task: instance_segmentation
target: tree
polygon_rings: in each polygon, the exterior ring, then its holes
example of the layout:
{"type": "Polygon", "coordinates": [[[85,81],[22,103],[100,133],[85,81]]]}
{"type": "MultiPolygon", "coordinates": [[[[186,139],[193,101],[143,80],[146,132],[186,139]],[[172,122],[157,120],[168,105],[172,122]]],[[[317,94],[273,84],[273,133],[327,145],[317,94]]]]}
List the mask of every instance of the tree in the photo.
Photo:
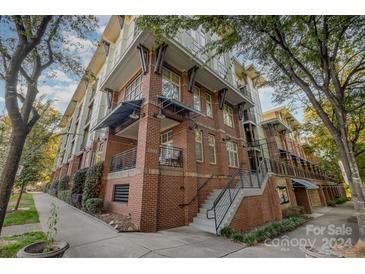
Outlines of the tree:
{"type": "Polygon", "coordinates": [[[5,83],[5,104],[12,128],[9,147],[4,167],[0,177],[0,234],[2,227],[11,192],[27,135],[39,119],[40,115],[34,105],[35,100],[38,93],[38,84],[41,74],[50,70],[56,66],[68,72],[74,72],[79,76],[83,71],[79,58],[74,55],[74,49],[81,46],[78,40],[71,37],[86,38],[91,31],[95,30],[96,24],[96,18],[92,16],[1,16],[0,21],[3,30],[0,34],[0,55],[1,59],[0,70],[0,77],[5,83]],[[23,95],[18,89],[21,78],[26,80],[26,91],[23,95]]]}
{"type": "MultiPolygon", "coordinates": [[[[339,155],[336,149],[336,145],[327,128],[323,124],[323,123],[316,113],[312,108],[307,108],[304,113],[304,123],[302,127],[310,142],[304,147],[306,151],[314,155],[323,167],[324,169],[336,174],[340,178],[342,174],[338,162],[340,160],[339,155]]],[[[365,124],[365,116],[361,113],[355,113],[350,114],[348,121],[349,134],[353,147],[352,145],[353,150],[362,180],[364,183],[365,175],[365,169],[364,165],[365,159],[365,132],[364,128],[365,124]]]]}
{"type": "Polygon", "coordinates": [[[158,16],[145,16],[138,19],[138,23],[141,28],[149,28],[159,37],[173,37],[179,29],[196,29],[200,26],[208,32],[216,33],[219,37],[208,45],[217,54],[233,49],[241,56],[253,62],[266,73],[271,85],[275,87],[277,91],[275,100],[279,102],[290,100],[295,100],[311,106],[328,130],[335,143],[353,194],[353,200],[359,226],[359,240],[356,246],[365,249],[365,196],[351,141],[349,135],[348,118],[351,113],[356,112],[364,113],[365,101],[364,85],[365,79],[365,16],[158,16]],[[328,104],[328,110],[323,106],[328,104]]]}
{"type": "Polygon", "coordinates": [[[61,117],[60,112],[50,106],[50,101],[45,104],[39,102],[36,107],[39,112],[42,111],[42,115],[40,115],[40,119],[32,129],[26,139],[21,159],[20,164],[23,167],[19,175],[16,179],[15,185],[19,187],[20,189],[19,195],[14,210],[17,210],[24,190],[27,185],[36,183],[36,182],[49,180],[51,172],[57,152],[60,139],[60,135],[58,132],[59,128],[58,127],[61,117]]]}

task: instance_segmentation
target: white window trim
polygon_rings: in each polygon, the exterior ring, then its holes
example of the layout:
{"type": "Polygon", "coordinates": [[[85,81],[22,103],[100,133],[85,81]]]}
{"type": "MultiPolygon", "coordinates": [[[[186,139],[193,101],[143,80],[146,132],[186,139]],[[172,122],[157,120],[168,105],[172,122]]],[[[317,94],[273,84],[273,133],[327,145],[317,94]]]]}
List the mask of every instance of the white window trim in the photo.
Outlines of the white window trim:
{"type": "Polygon", "coordinates": [[[210,164],[214,164],[214,166],[217,162],[216,151],[216,145],[215,136],[211,134],[209,134],[208,137],[208,143],[209,151],[208,149],[209,156],[208,154],[209,158],[208,156],[209,160],[208,158],[210,164]],[[211,162],[210,159],[210,148],[213,147],[214,151],[214,162],[211,162]],[[210,137],[212,137],[213,143],[212,145],[210,142],[210,137]]]}
{"type": "MultiPolygon", "coordinates": [[[[172,79],[171,75],[175,74],[178,78],[179,79],[178,88],[178,99],[176,100],[180,101],[181,99],[181,79],[180,75],[179,75],[171,70],[165,67],[163,67],[162,70],[165,70],[169,72],[170,74],[170,75],[169,79],[165,78],[162,71],[162,80],[165,80],[170,82],[174,84],[177,84],[173,82],[172,79]]],[[[175,99],[174,97],[173,99],[175,99]]]]}
{"type": "Polygon", "coordinates": [[[239,168],[239,162],[238,151],[238,147],[236,143],[231,141],[227,141],[226,146],[227,153],[228,157],[228,166],[234,168],[239,168]],[[231,153],[233,154],[237,161],[237,166],[233,165],[232,164],[231,162],[235,163],[234,159],[230,160],[231,153]],[[228,149],[228,143],[231,143],[232,145],[232,150],[230,149],[228,149]],[[236,149],[233,149],[234,148],[236,149]]]}
{"type": "Polygon", "coordinates": [[[196,151],[195,153],[195,156],[196,162],[203,163],[204,161],[204,149],[203,134],[201,130],[197,130],[193,133],[196,134],[196,132],[199,132],[200,136],[201,142],[197,142],[196,137],[194,138],[195,140],[195,145],[198,144],[200,144],[201,148],[201,160],[197,159],[196,155],[196,151]]]}
{"type": "Polygon", "coordinates": [[[200,88],[196,86],[194,86],[193,89],[193,106],[195,110],[200,111],[201,111],[201,95],[200,88]],[[196,97],[196,93],[195,95],[196,91],[198,96],[197,98],[199,101],[199,108],[200,109],[196,108],[196,103],[195,101],[196,97]]]}
{"type": "Polygon", "coordinates": [[[125,92],[124,100],[126,101],[129,100],[137,100],[141,98],[142,94],[142,74],[140,74],[126,87],[125,92]],[[139,95],[140,96],[136,97],[136,92],[138,88],[139,90],[139,95]],[[133,91],[134,97],[132,98],[128,98],[132,93],[132,89],[133,91]],[[139,81],[140,79],[140,83],[138,87],[137,85],[137,81],[139,81]],[[130,91],[129,93],[127,92],[130,91]]]}
{"type": "Polygon", "coordinates": [[[207,116],[213,118],[214,114],[213,113],[213,109],[212,96],[208,93],[206,93],[206,98],[205,96],[206,104],[206,112],[207,116]],[[210,105],[210,112],[212,113],[208,114],[208,105],[210,105]],[[209,100],[206,99],[209,97],[209,100]]]}
{"type": "Polygon", "coordinates": [[[225,103],[223,110],[223,116],[224,124],[229,127],[234,128],[234,117],[233,108],[229,106],[226,104],[225,103]],[[231,125],[226,121],[226,117],[230,117],[231,123],[231,125]]]}

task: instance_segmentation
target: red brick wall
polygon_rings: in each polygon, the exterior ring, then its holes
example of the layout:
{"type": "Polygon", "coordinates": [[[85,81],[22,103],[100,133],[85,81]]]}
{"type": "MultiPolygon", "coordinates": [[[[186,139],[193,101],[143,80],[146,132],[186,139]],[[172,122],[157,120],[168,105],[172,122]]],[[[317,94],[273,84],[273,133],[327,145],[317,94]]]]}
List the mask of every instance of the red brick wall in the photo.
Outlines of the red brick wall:
{"type": "Polygon", "coordinates": [[[240,231],[244,231],[263,224],[269,222],[282,219],[282,215],[279,198],[276,191],[276,183],[270,178],[264,190],[263,195],[259,196],[247,197],[244,198],[235,215],[230,225],[233,230],[240,231]]]}
{"type": "Polygon", "coordinates": [[[179,205],[184,203],[184,178],[181,176],[160,176],[158,195],[159,195],[158,206],[158,230],[171,228],[185,225],[185,209],[179,206],[179,205]]]}
{"type": "Polygon", "coordinates": [[[296,200],[298,205],[304,207],[304,209],[305,213],[310,214],[312,211],[312,205],[311,205],[309,196],[307,190],[304,188],[295,188],[295,192],[296,200]]]}

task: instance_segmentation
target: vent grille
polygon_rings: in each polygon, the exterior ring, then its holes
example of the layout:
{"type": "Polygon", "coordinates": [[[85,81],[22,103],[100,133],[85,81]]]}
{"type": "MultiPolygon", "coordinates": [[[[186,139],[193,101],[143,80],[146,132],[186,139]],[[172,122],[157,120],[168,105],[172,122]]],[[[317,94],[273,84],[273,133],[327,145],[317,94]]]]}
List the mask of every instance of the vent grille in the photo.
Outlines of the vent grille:
{"type": "Polygon", "coordinates": [[[118,202],[128,202],[129,192],[129,185],[115,185],[113,199],[113,201],[118,202]]]}

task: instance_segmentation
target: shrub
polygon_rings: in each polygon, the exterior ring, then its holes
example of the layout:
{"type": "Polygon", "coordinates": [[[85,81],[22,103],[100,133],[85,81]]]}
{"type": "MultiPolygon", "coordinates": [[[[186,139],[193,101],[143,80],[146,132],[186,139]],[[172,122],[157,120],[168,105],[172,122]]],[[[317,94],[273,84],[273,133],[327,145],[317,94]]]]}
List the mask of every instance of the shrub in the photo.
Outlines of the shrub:
{"type": "Polygon", "coordinates": [[[56,180],[52,182],[50,186],[49,193],[50,195],[57,196],[58,189],[58,185],[59,181],[57,180],[56,180]]]}
{"type": "Polygon", "coordinates": [[[82,207],[85,208],[86,202],[88,200],[92,198],[98,198],[100,191],[100,181],[102,173],[103,164],[104,163],[100,162],[89,168],[88,169],[86,173],[85,184],[83,192],[82,201],[82,207]]]}
{"type": "Polygon", "coordinates": [[[92,214],[100,213],[103,206],[103,200],[100,198],[89,198],[85,203],[84,210],[89,213],[92,214]]]}
{"type": "Polygon", "coordinates": [[[347,197],[339,197],[335,199],[334,198],[334,202],[337,204],[342,204],[348,201],[347,197]]]}
{"type": "Polygon", "coordinates": [[[335,207],[336,205],[335,201],[334,200],[330,200],[329,202],[328,200],[328,206],[335,207]]]}
{"type": "Polygon", "coordinates": [[[72,181],[71,194],[82,194],[83,192],[85,180],[86,175],[88,168],[84,168],[79,170],[73,175],[72,181]]]}
{"type": "Polygon", "coordinates": [[[59,191],[58,194],[58,198],[69,204],[71,204],[71,191],[69,190],[65,190],[63,191],[59,191]]]}
{"type": "Polygon", "coordinates": [[[64,191],[67,190],[68,186],[69,178],[69,176],[65,175],[67,176],[62,177],[59,182],[58,185],[58,192],[64,191]]]}
{"type": "Polygon", "coordinates": [[[86,175],[88,168],[84,168],[79,170],[74,174],[74,175],[72,179],[71,195],[71,199],[72,205],[77,207],[80,208],[81,206],[82,199],[82,195],[84,187],[86,175]]]}
{"type": "Polygon", "coordinates": [[[220,230],[220,235],[230,238],[233,233],[233,231],[230,227],[226,226],[220,230]]]}
{"type": "Polygon", "coordinates": [[[301,216],[293,216],[295,217],[290,217],[282,220],[282,221],[270,223],[247,232],[236,232],[229,230],[230,234],[230,236],[227,236],[229,233],[226,232],[228,231],[225,227],[221,231],[221,235],[225,236],[231,239],[231,240],[236,241],[242,242],[248,245],[251,245],[255,243],[264,241],[266,239],[271,239],[279,236],[286,232],[290,231],[294,229],[298,226],[304,223],[308,219],[301,216]],[[223,230],[225,235],[222,232],[223,230]]]}
{"type": "Polygon", "coordinates": [[[298,206],[292,206],[294,207],[289,207],[285,209],[284,208],[282,212],[283,214],[283,218],[286,218],[294,216],[299,216],[304,214],[304,207],[298,206]]]}

